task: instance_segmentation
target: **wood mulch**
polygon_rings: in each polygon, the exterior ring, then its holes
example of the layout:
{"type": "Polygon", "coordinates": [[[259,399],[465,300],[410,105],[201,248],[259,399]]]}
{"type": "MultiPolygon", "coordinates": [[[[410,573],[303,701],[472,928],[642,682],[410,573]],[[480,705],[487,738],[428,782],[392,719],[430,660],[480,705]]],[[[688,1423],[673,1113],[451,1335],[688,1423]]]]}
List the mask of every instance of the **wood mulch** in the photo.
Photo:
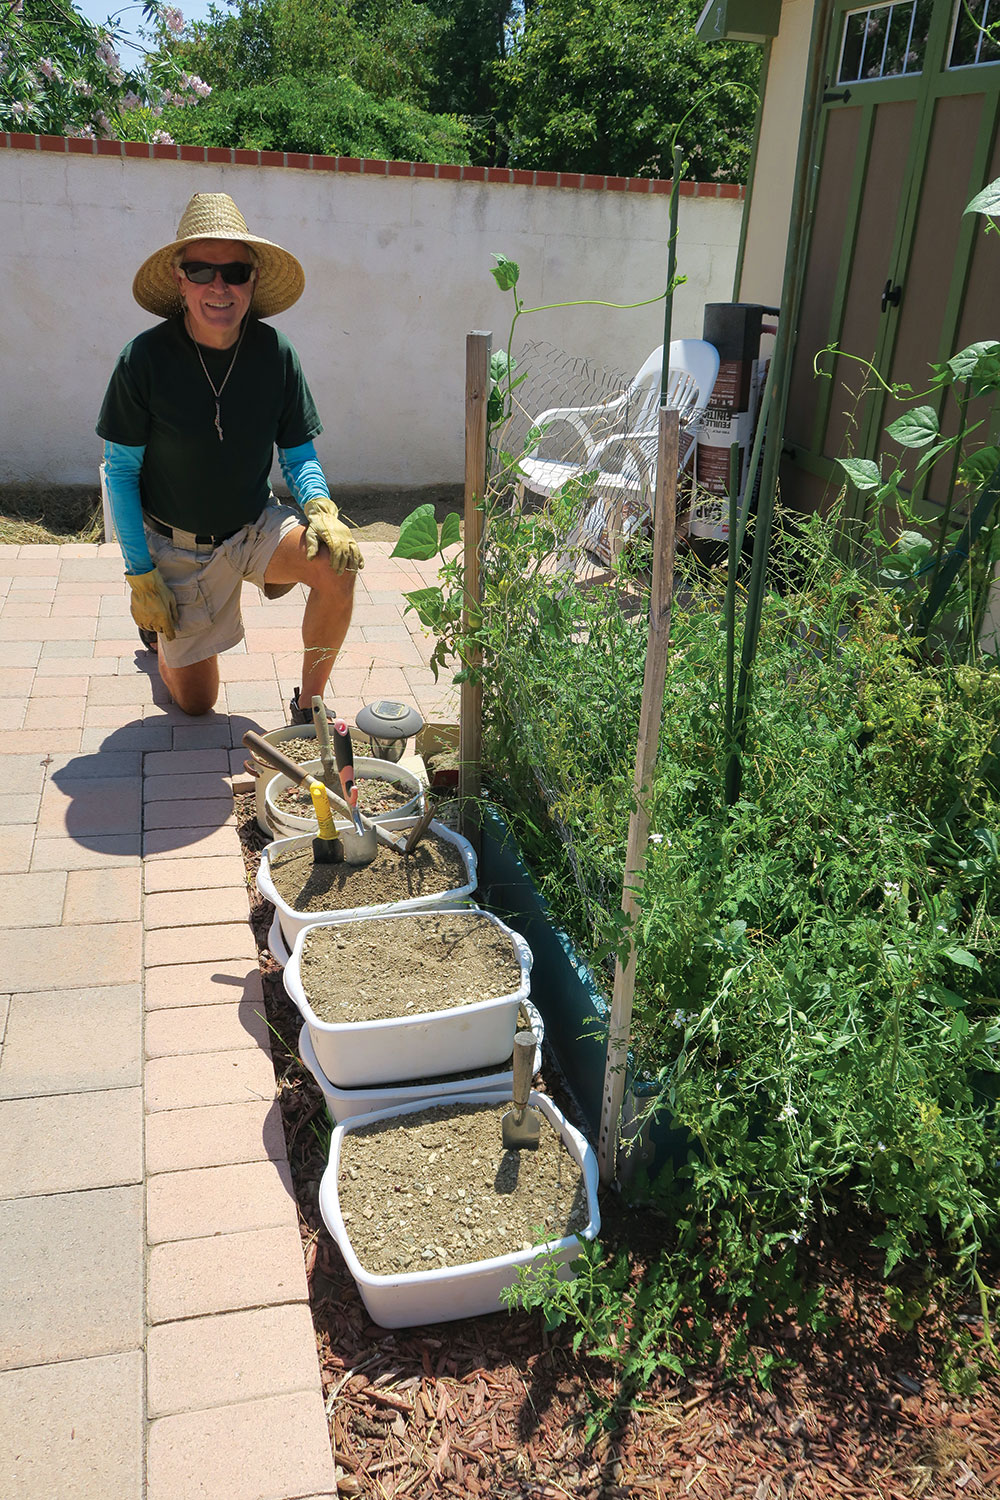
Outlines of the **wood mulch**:
{"type": "MultiPolygon", "coordinates": [[[[676,1382],[660,1377],[623,1413],[617,1427],[586,1444],[583,1431],[592,1392],[608,1400],[613,1394],[612,1371],[571,1351],[569,1332],[547,1334],[539,1314],[513,1313],[390,1332],[372,1323],[319,1213],[318,1192],[330,1131],[323,1096],[296,1054],[300,1017],[283,990],[280,969],[266,949],[273,909],[258,896],[251,880],[264,839],[255,826],[252,797],[240,796],[236,808],[250,885],[251,921],[258,944],[278,1087],[298,1205],[303,1248],[340,1495],[383,1499],[482,1496],[494,1500],[670,1500],[687,1495],[697,1500],[943,1500],[943,1496],[1000,1500],[1000,1383],[989,1378],[969,1398],[947,1394],[939,1377],[944,1327],[926,1318],[907,1334],[888,1318],[878,1276],[849,1248],[821,1268],[843,1315],[834,1332],[807,1338],[781,1325],[754,1339],[756,1346],[795,1361],[774,1377],[772,1392],[713,1367],[676,1382]]],[[[604,1196],[602,1239],[630,1245],[641,1259],[643,1243],[656,1244],[650,1216],[604,1196]]],[[[567,1102],[547,1047],[541,1087],[567,1102]]],[[[982,1333],[976,1306],[967,1308],[966,1325],[973,1337],[982,1333]]]]}

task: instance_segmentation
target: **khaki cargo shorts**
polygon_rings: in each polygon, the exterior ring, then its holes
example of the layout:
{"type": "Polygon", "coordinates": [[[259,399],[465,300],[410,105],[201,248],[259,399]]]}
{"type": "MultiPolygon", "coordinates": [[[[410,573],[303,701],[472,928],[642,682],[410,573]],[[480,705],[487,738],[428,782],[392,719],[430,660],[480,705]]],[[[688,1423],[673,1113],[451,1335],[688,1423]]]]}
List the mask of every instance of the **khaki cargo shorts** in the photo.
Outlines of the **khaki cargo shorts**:
{"type": "Polygon", "coordinates": [[[238,644],[245,636],[240,604],[243,581],[254,583],[268,598],[275,599],[289,592],[296,584],[267,585],[264,581],[265,570],[282,538],[306,522],[297,507],[270,499],[258,519],[216,546],[196,545],[195,534],[174,530],[173,541],[147,526],[145,530],[153,565],[157,567],[176,600],[179,618],[173,642],[159,636],[158,649],[168,667],[185,667],[214,656],[238,644]]]}

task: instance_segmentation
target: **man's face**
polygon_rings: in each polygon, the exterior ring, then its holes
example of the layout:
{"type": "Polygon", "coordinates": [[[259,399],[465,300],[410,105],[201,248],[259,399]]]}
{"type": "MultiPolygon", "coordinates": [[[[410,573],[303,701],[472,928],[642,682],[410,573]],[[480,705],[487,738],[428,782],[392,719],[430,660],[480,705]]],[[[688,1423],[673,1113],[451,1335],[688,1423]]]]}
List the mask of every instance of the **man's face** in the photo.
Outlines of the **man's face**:
{"type": "MultiPolygon", "coordinates": [[[[236,341],[242,321],[250,306],[256,283],[256,273],[243,285],[227,284],[218,272],[208,284],[197,284],[188,280],[180,267],[174,271],[182,301],[186,304],[190,330],[196,341],[211,347],[224,348],[236,341]]],[[[184,248],[181,265],[197,262],[220,266],[236,262],[251,265],[251,259],[246,246],[240,241],[211,239],[191,243],[184,248]]]]}

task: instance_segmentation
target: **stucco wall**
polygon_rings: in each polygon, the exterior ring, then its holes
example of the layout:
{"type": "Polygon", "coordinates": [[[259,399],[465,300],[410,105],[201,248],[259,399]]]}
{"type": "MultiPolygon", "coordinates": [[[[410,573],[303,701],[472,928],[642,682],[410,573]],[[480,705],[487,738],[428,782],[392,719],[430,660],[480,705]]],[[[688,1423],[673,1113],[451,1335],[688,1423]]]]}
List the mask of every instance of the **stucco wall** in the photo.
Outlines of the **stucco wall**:
{"type": "MultiPolygon", "coordinates": [[[[94,422],[113,361],[124,343],[154,320],[131,299],[132,275],[146,255],[170,240],[189,196],[196,191],[229,191],[253,230],[289,247],[303,263],[308,281],[303,299],[278,320],[298,349],[327,430],[317,444],[331,483],[413,486],[461,482],[463,476],[465,335],[473,329],[493,330],[494,347],[504,346],[512,308],[489,274],[493,252],[503,252],[521,264],[521,291],[528,306],[586,297],[625,302],[654,296],[664,287],[669,200],[661,184],[617,191],[535,185],[532,180],[497,182],[405,175],[399,164],[354,164],[353,170],[315,170],[309,157],[303,167],[180,160],[119,154],[81,154],[83,143],[0,138],[0,280],[5,292],[0,337],[0,483],[74,484],[92,482],[100,455],[94,422]]],[[[738,196],[682,196],[679,217],[679,268],[690,278],[675,297],[673,336],[699,336],[704,302],[730,300],[742,206],[738,196]]],[[[540,314],[520,325],[522,332],[613,368],[636,369],[662,336],[663,303],[641,311],[578,308],[540,314]]]]}
{"type": "Polygon", "coordinates": [[[780,301],[811,29],[815,0],[783,0],[778,37],[773,38],[748,216],[739,300],[777,306],[780,301]]]}

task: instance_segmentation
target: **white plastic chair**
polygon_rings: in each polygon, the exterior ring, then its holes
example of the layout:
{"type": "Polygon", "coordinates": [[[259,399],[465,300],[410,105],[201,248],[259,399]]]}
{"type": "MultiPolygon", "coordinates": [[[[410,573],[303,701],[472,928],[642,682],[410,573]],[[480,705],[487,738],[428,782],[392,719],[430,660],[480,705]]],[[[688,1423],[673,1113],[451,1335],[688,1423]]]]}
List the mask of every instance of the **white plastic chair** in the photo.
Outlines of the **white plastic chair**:
{"type": "MultiPolygon", "coordinates": [[[[655,486],[662,357],[661,345],[653,351],[624,391],[612,400],[592,406],[549,409],[534,419],[533,426],[542,430],[537,443],[519,461],[518,503],[526,490],[548,497],[579,476],[597,472],[586,488],[593,500],[580,524],[567,539],[568,547],[578,542],[609,562],[612,548],[608,538],[616,515],[622,540],[635,533],[650,511],[655,486]],[[551,449],[561,441],[566,453],[566,425],[572,430],[572,457],[539,457],[539,448],[551,449]]],[[[679,473],[694,458],[699,420],[710,399],[719,370],[719,351],[705,340],[684,339],[670,342],[666,405],[679,411],[680,426],[679,473]]]]}

